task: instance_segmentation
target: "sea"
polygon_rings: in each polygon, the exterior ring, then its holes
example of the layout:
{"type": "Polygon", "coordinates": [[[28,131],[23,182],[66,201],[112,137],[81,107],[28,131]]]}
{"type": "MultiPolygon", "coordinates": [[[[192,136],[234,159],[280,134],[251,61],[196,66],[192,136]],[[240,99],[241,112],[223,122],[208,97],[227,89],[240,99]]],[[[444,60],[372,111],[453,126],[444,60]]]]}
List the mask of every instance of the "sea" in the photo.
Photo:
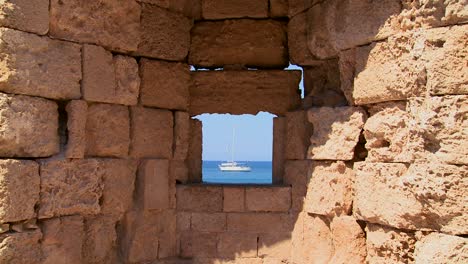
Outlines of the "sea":
{"type": "Polygon", "coordinates": [[[236,162],[245,164],[252,168],[250,172],[222,172],[218,167],[219,164],[227,161],[203,161],[202,174],[203,183],[218,184],[272,184],[272,161],[236,161],[236,162]]]}

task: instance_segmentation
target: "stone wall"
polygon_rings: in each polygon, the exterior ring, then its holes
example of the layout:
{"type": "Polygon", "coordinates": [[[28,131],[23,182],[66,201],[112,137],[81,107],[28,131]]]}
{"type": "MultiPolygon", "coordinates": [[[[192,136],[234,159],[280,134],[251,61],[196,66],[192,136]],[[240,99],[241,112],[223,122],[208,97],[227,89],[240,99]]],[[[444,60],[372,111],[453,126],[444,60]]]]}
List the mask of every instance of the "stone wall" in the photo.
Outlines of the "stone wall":
{"type": "Polygon", "coordinates": [[[467,55],[468,9],[466,1],[387,0],[383,1],[353,0],[254,0],[182,0],[172,1],[150,0],[5,0],[0,3],[0,263],[134,263],[266,264],[287,263],[464,263],[468,262],[466,197],[468,186],[467,55]],[[275,114],[273,137],[273,186],[214,186],[201,184],[202,123],[192,117],[204,113],[257,114],[260,110],[275,114]],[[298,90],[302,72],[283,69],[291,63],[303,67],[304,99],[298,90]]]}

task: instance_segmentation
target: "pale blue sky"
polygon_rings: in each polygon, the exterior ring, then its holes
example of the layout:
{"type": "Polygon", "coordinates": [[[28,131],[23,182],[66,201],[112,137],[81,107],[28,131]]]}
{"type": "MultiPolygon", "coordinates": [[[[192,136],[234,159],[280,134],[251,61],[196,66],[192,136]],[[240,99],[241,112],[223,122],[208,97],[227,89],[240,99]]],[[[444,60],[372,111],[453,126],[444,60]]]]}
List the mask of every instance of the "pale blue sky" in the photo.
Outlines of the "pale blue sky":
{"type": "MultiPolygon", "coordinates": [[[[206,114],[195,117],[203,122],[203,160],[231,160],[231,155],[232,135],[233,127],[235,127],[235,144],[234,159],[237,161],[271,161],[272,157],[272,149],[273,119],[274,115],[265,112],[261,112],[257,115],[248,115],[206,114]]],[[[292,65],[287,69],[300,69],[298,66],[292,65]]],[[[303,85],[301,81],[300,87],[303,91],[303,85]]]]}

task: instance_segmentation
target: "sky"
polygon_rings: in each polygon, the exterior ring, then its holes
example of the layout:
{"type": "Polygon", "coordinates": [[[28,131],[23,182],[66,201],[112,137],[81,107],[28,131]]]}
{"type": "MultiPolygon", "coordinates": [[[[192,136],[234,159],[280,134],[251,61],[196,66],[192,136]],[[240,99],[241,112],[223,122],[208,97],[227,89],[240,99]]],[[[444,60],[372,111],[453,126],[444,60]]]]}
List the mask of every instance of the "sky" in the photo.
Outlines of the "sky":
{"type": "MultiPolygon", "coordinates": [[[[208,114],[199,115],[196,118],[202,121],[203,127],[203,160],[231,160],[231,151],[233,132],[235,129],[234,158],[235,161],[272,161],[273,127],[273,119],[274,115],[265,112],[261,112],[255,116],[251,115],[208,114]]],[[[296,66],[292,65],[286,69],[301,69],[296,66]]],[[[303,91],[303,85],[301,81],[301,88],[303,91]]]]}

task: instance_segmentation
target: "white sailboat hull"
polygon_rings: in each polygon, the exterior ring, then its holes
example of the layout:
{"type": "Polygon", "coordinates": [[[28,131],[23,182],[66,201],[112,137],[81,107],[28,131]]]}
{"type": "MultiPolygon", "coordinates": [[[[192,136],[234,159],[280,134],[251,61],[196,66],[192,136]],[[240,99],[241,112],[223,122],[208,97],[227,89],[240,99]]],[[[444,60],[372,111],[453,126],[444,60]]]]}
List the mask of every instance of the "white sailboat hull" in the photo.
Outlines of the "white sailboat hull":
{"type": "Polygon", "coordinates": [[[219,168],[221,171],[232,172],[250,172],[251,170],[251,168],[250,167],[242,166],[219,166],[219,168]]]}

